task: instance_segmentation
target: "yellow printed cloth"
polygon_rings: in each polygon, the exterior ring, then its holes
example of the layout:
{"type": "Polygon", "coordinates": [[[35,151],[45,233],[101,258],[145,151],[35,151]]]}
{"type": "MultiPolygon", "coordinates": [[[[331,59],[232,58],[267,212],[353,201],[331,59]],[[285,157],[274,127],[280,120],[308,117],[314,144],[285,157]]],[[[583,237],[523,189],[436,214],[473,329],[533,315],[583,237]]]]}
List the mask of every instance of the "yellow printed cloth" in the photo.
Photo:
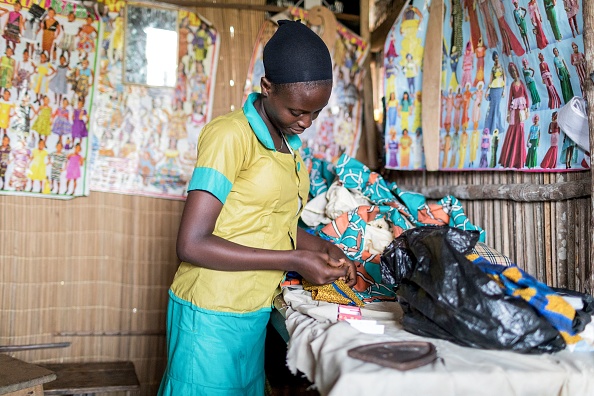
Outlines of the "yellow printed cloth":
{"type": "Polygon", "coordinates": [[[576,316],[576,311],[564,298],[545,284],[537,280],[515,265],[506,267],[492,264],[484,258],[476,255],[469,255],[468,258],[484,272],[494,279],[507,295],[514,296],[525,300],[544,317],[558,330],[567,344],[574,344],[578,342],[582,339],[574,327],[574,319],[576,316]]]}
{"type": "Polygon", "coordinates": [[[331,284],[323,285],[313,285],[304,279],[303,280],[303,286],[305,291],[310,291],[314,300],[323,301],[346,305],[355,305],[360,307],[364,305],[363,301],[360,300],[349,286],[343,280],[337,280],[331,284]]]}

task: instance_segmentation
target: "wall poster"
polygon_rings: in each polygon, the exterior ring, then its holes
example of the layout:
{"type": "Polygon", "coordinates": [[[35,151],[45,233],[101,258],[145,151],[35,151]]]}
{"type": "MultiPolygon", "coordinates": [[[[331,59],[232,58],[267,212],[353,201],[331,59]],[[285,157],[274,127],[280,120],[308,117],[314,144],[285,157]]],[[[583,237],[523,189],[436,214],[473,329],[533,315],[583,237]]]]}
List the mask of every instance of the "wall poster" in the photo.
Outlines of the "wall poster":
{"type": "Polygon", "coordinates": [[[48,0],[37,1],[25,0],[11,2],[1,0],[0,5],[0,18],[2,29],[0,41],[0,171],[0,193],[60,198],[89,195],[88,163],[90,150],[89,116],[93,107],[93,87],[96,74],[96,54],[98,38],[98,23],[94,9],[88,9],[79,2],[48,0]]]}
{"type": "Polygon", "coordinates": [[[425,32],[427,27],[429,3],[422,0],[414,0],[405,8],[392,27],[388,35],[384,48],[384,71],[385,113],[385,136],[386,168],[395,169],[424,169],[424,162],[422,128],[421,118],[422,88],[422,68],[425,40],[425,32]]]}
{"type": "MultiPolygon", "coordinates": [[[[510,170],[542,172],[580,170],[589,167],[584,160],[584,152],[566,135],[557,122],[558,110],[576,96],[581,96],[586,73],[583,37],[582,0],[445,0],[445,19],[443,37],[442,97],[439,165],[441,170],[510,170]]],[[[400,104],[392,111],[387,97],[386,162],[388,168],[399,169],[417,168],[408,160],[408,167],[402,164],[402,149],[403,121],[414,107],[400,104]]],[[[403,58],[397,44],[395,52],[390,49],[391,34],[386,42],[385,59],[388,65],[390,57],[403,58]]],[[[391,75],[386,65],[385,85],[389,87],[391,75]]],[[[404,103],[402,91],[399,95],[397,86],[395,99],[404,103]]],[[[411,5],[422,9],[422,3],[415,0],[411,5]]],[[[395,81],[400,82],[397,68],[395,81]]]]}
{"type": "MultiPolygon", "coordinates": [[[[185,199],[187,185],[195,165],[197,140],[202,127],[210,120],[220,39],[219,34],[210,23],[195,13],[176,8],[177,52],[175,58],[175,79],[171,87],[142,84],[127,84],[123,82],[123,70],[122,63],[124,50],[126,1],[106,2],[106,11],[102,16],[101,44],[96,97],[97,110],[92,116],[94,137],[93,148],[94,155],[91,186],[91,190],[176,199],[185,199]]],[[[154,17],[148,23],[147,29],[157,29],[162,18],[154,17]]],[[[125,59],[128,65],[141,60],[125,59]]],[[[157,7],[151,3],[145,3],[144,7],[157,7]]]]}

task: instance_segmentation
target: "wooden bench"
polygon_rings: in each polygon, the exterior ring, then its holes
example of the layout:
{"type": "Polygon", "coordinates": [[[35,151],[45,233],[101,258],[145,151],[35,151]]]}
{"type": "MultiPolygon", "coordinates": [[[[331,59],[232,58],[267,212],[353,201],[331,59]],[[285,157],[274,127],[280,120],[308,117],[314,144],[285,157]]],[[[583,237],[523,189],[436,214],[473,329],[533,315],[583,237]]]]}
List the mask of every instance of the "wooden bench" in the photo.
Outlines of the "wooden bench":
{"type": "Polygon", "coordinates": [[[57,363],[39,364],[43,367],[54,372],[57,376],[56,380],[45,384],[44,389],[44,395],[80,395],[111,392],[139,392],[140,386],[133,363],[129,361],[122,361],[120,362],[76,363],[57,363]]]}

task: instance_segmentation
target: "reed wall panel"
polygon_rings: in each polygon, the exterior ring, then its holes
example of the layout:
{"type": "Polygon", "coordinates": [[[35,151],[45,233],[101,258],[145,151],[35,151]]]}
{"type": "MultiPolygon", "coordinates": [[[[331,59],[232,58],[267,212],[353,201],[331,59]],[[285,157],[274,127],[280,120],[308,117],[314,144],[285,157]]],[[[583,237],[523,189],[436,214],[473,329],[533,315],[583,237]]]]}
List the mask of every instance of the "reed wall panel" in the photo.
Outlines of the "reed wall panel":
{"type": "MultiPolygon", "coordinates": [[[[183,202],[171,200],[93,192],[89,197],[65,201],[8,196],[0,196],[0,345],[19,345],[43,343],[72,342],[68,348],[34,350],[12,353],[15,357],[31,362],[50,362],[132,360],[142,385],[141,395],[155,395],[165,364],[165,319],[168,287],[179,264],[174,249],[183,202]]],[[[556,202],[523,203],[500,200],[463,201],[468,217],[487,231],[487,243],[508,256],[547,284],[583,290],[588,273],[590,198],[556,202]]],[[[205,8],[193,9],[212,22],[221,34],[221,45],[214,99],[213,117],[241,106],[245,79],[255,40],[266,15],[260,11],[205,8]],[[230,26],[234,26],[235,34],[231,39],[230,26]],[[235,80],[235,86],[228,85],[230,80],[235,80]]],[[[389,172],[384,177],[404,185],[422,185],[426,186],[501,183],[550,183],[575,180],[584,174],[529,174],[500,172],[454,173],[389,172]]]]}

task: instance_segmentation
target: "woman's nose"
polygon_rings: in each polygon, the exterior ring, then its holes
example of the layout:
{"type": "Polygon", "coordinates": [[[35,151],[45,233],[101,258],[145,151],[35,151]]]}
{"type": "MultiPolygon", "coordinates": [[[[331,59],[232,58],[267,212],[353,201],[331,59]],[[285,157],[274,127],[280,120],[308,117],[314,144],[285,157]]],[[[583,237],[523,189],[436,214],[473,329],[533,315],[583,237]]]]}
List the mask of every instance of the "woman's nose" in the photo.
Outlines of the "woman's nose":
{"type": "Polygon", "coordinates": [[[303,114],[298,123],[302,128],[306,129],[310,127],[312,123],[313,119],[312,114],[303,114]]]}

